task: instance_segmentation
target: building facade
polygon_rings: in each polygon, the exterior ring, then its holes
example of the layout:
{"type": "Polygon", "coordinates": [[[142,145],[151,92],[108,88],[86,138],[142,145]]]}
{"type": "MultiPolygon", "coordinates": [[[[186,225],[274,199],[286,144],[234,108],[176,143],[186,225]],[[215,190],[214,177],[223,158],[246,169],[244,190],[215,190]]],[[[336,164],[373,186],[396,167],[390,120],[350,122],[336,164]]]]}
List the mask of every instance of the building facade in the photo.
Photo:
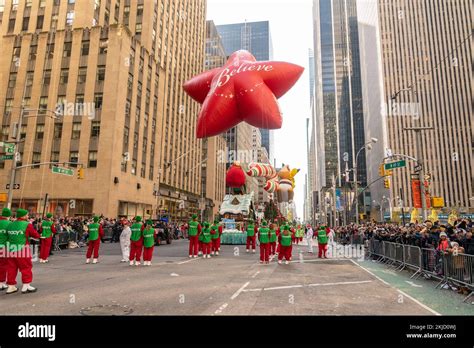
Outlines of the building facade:
{"type": "MultiPolygon", "coordinates": [[[[48,162],[73,162],[72,166],[84,168],[85,179],[54,174],[48,165],[17,170],[16,181],[21,187],[14,192],[13,207],[27,207],[32,213],[47,210],[62,215],[80,215],[103,214],[107,216],[164,215],[176,220],[199,210],[201,174],[187,175],[187,170],[196,166],[201,159],[201,142],[195,138],[195,127],[199,106],[188,97],[181,88],[183,82],[202,71],[204,66],[205,0],[111,1],[90,0],[72,1],[7,0],[4,7],[0,7],[0,44],[4,53],[0,58],[0,101],[3,140],[11,139],[23,108],[32,110],[22,117],[21,137],[25,141],[19,144],[20,165],[48,162]],[[61,114],[55,119],[48,117],[58,109],[61,114]]],[[[0,170],[0,185],[4,188],[10,177],[11,161],[4,161],[0,170]]]]}
{"type": "MultiPolygon", "coordinates": [[[[473,146],[472,63],[473,59],[472,50],[472,3],[468,1],[448,1],[444,0],[426,1],[414,1],[402,0],[395,2],[380,0],[363,0],[358,4],[360,12],[366,13],[359,21],[360,37],[364,42],[363,65],[371,64],[371,71],[364,72],[364,99],[371,113],[366,129],[373,129],[383,136],[387,153],[408,155],[417,158],[416,133],[405,128],[420,127],[432,127],[432,130],[423,131],[421,137],[421,151],[425,173],[430,177],[429,196],[443,197],[447,211],[454,209],[463,212],[474,211],[472,170],[474,166],[473,146]]],[[[407,167],[394,170],[391,178],[390,199],[394,202],[400,197],[405,208],[412,208],[411,175],[415,170],[415,163],[407,160],[407,167]]],[[[383,158],[387,154],[379,154],[379,160],[383,158]]],[[[371,175],[377,176],[374,168],[371,175]]]]}
{"type": "MultiPolygon", "coordinates": [[[[359,45],[356,0],[314,0],[313,4],[314,20],[314,58],[316,81],[313,117],[317,118],[314,123],[316,148],[322,148],[323,155],[316,151],[319,159],[323,158],[321,170],[316,170],[316,175],[322,175],[317,179],[319,196],[331,196],[329,192],[334,178],[336,186],[342,189],[351,190],[344,177],[345,172],[354,168],[357,152],[365,145],[364,122],[364,115],[361,84],[359,45]]],[[[357,179],[361,186],[367,183],[365,150],[362,150],[357,160],[357,179]]],[[[343,203],[346,209],[352,206],[349,197],[343,203]]],[[[354,181],[352,170],[350,176],[350,181],[354,181]]]]}

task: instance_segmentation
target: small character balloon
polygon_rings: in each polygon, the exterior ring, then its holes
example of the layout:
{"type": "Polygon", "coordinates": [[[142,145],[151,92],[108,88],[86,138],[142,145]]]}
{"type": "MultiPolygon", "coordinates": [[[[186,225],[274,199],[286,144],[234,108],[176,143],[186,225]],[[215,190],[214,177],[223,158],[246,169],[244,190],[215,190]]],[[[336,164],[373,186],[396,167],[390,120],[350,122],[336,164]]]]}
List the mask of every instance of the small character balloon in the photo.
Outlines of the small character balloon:
{"type": "Polygon", "coordinates": [[[226,176],[226,186],[232,188],[240,188],[244,186],[245,186],[246,180],[245,172],[242,168],[240,163],[236,161],[231,166],[228,170],[226,176]]]}
{"type": "Polygon", "coordinates": [[[249,51],[241,50],[233,53],[229,58],[225,66],[208,71],[194,77],[183,85],[184,90],[194,99],[203,105],[199,115],[196,134],[199,139],[220,134],[244,121],[258,128],[271,129],[279,129],[282,125],[282,118],[277,99],[284,95],[297,81],[303,72],[304,68],[290,63],[271,61],[257,61],[249,51]]]}

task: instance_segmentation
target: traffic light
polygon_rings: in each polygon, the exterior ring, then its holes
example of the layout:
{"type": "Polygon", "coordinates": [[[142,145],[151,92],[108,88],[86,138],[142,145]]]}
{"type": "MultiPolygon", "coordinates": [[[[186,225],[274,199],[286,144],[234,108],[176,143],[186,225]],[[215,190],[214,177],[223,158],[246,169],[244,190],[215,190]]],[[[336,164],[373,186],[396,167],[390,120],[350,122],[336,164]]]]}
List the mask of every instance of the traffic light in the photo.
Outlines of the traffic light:
{"type": "Polygon", "coordinates": [[[384,187],[387,189],[391,188],[390,187],[390,180],[389,178],[385,178],[384,181],[384,187]]]}
{"type": "Polygon", "coordinates": [[[83,168],[79,168],[77,174],[77,178],[80,179],[84,179],[84,170],[83,168]]]}
{"type": "Polygon", "coordinates": [[[383,165],[382,163],[379,167],[379,175],[380,177],[384,177],[385,175],[384,163],[383,165]]]}

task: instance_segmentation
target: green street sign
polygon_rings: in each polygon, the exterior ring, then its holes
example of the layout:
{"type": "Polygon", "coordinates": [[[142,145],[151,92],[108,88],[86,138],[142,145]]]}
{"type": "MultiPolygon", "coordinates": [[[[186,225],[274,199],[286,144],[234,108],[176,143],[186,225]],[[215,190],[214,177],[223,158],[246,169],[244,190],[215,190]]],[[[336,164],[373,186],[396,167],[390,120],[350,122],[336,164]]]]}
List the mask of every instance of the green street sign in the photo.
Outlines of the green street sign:
{"type": "Polygon", "coordinates": [[[406,160],[399,160],[401,161],[392,162],[384,164],[384,169],[386,170],[390,170],[398,168],[406,167],[406,160]]]}
{"type": "Polygon", "coordinates": [[[74,174],[74,170],[72,169],[60,167],[52,167],[52,172],[58,174],[66,175],[69,176],[73,176],[74,174]]]}
{"type": "Polygon", "coordinates": [[[13,154],[14,153],[15,145],[15,144],[8,143],[4,143],[3,145],[5,150],[5,153],[13,154]]]}
{"type": "Polygon", "coordinates": [[[14,155],[1,155],[0,158],[0,160],[13,160],[14,155]]]}

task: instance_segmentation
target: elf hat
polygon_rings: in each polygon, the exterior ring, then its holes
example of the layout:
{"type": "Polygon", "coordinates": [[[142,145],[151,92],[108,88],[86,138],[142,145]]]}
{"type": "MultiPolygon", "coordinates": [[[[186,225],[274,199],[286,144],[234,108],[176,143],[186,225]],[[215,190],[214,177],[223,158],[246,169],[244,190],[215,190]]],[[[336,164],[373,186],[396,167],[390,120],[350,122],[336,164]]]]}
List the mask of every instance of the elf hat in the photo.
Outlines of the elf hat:
{"type": "Polygon", "coordinates": [[[214,222],[214,224],[218,224],[219,222],[219,220],[215,219],[214,222]]]}
{"type": "Polygon", "coordinates": [[[149,226],[153,225],[153,221],[149,219],[149,220],[146,221],[146,225],[151,225],[149,226]]]}
{"type": "Polygon", "coordinates": [[[51,213],[47,213],[46,216],[48,218],[52,218],[53,214],[51,213]]]}
{"type": "Polygon", "coordinates": [[[209,222],[204,222],[204,227],[207,228],[209,227],[209,222]]]}
{"type": "Polygon", "coordinates": [[[141,222],[142,221],[142,217],[140,216],[136,216],[135,219],[136,222],[141,222]]]}
{"type": "Polygon", "coordinates": [[[94,223],[97,223],[99,221],[99,217],[98,216],[94,216],[93,219],[94,223]]]}
{"type": "Polygon", "coordinates": [[[267,221],[264,220],[262,223],[263,226],[267,226],[267,221]]]}
{"type": "Polygon", "coordinates": [[[2,212],[2,216],[5,217],[10,217],[11,215],[11,210],[7,208],[3,208],[2,212]]]}
{"type": "Polygon", "coordinates": [[[197,215],[195,214],[193,214],[192,217],[193,220],[197,218],[197,215]]]}
{"type": "Polygon", "coordinates": [[[24,209],[18,209],[16,213],[16,217],[19,218],[21,218],[27,215],[28,215],[28,211],[24,209]]]}

